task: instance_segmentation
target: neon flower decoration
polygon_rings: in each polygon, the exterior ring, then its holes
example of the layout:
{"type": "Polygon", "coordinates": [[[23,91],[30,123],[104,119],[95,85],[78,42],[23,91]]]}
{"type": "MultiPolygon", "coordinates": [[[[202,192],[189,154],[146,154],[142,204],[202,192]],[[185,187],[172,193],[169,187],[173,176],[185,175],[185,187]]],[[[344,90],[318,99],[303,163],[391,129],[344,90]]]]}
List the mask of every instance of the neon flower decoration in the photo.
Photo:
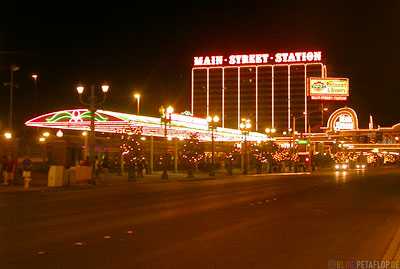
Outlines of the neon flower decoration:
{"type": "MultiPolygon", "coordinates": [[[[57,113],[51,117],[47,118],[46,119],[47,122],[52,122],[63,121],[67,120],[70,122],[82,122],[84,118],[85,119],[89,119],[90,121],[91,115],[90,111],[87,111],[82,113],[78,110],[75,110],[71,112],[66,111],[62,111],[58,113],[57,113]]],[[[103,116],[95,111],[95,121],[107,121],[108,117],[103,116]]]]}
{"type": "MultiPolygon", "coordinates": [[[[140,128],[142,136],[149,136],[164,137],[164,127],[161,122],[160,118],[144,116],[101,110],[97,110],[95,117],[95,131],[105,133],[119,133],[131,135],[140,128]]],[[[63,130],[73,130],[86,131],[90,129],[90,112],[86,109],[73,109],[54,112],[39,116],[25,122],[26,127],[53,128],[63,130]]],[[[197,133],[199,141],[211,141],[211,134],[208,128],[208,123],[206,119],[175,113],[171,113],[171,125],[168,126],[168,133],[172,138],[187,139],[193,134],[197,133]]],[[[243,136],[240,130],[217,127],[214,133],[214,141],[243,141],[243,136]]],[[[254,132],[250,132],[247,138],[250,141],[267,141],[274,140],[263,134],[254,132]]]]}

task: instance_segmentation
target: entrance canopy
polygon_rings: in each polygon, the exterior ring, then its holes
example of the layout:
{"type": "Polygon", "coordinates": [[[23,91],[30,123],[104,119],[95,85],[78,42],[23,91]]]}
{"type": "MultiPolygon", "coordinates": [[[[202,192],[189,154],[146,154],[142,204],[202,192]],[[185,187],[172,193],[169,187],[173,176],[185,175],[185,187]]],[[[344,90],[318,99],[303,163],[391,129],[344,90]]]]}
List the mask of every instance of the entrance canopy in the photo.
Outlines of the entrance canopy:
{"type": "MultiPolygon", "coordinates": [[[[95,114],[95,131],[103,133],[124,133],[128,134],[139,133],[144,136],[151,136],[164,137],[165,124],[161,122],[161,118],[151,117],[101,110],[97,110],[95,114]]],[[[86,131],[90,130],[91,113],[86,109],[69,109],[50,113],[39,116],[25,122],[25,126],[33,127],[63,129],[86,131]]],[[[167,137],[182,139],[187,139],[192,134],[197,133],[201,141],[211,141],[211,131],[208,127],[208,123],[206,119],[174,113],[171,113],[166,116],[171,121],[167,125],[167,137]]],[[[244,139],[244,136],[240,130],[217,127],[213,134],[215,141],[240,141],[244,139]]],[[[267,141],[272,139],[264,134],[254,132],[250,132],[245,139],[252,141],[267,141]]]]}

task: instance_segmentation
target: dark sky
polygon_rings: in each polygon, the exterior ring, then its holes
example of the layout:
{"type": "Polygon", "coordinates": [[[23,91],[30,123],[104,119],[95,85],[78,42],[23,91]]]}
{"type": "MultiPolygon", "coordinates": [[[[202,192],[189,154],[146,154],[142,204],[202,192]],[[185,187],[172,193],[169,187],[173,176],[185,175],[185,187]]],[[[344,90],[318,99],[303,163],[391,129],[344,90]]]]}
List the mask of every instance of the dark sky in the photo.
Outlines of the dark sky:
{"type": "MultiPolygon", "coordinates": [[[[136,107],[131,93],[140,89],[141,95],[141,114],[158,115],[158,106],[172,104],[179,111],[190,110],[190,74],[194,55],[228,55],[232,53],[273,53],[277,52],[321,50],[326,63],[333,66],[328,74],[350,79],[350,97],[347,104],[356,110],[362,122],[368,121],[368,115],[372,114],[376,123],[382,126],[390,126],[400,121],[400,95],[399,91],[400,59],[400,1],[231,1],[217,4],[212,1],[184,1],[180,4],[172,4],[167,1],[142,1],[150,4],[137,4],[135,0],[129,5],[121,3],[94,4],[89,6],[67,2],[59,2],[55,5],[41,5],[3,7],[0,22],[0,82],[8,82],[10,77],[9,66],[14,63],[22,68],[15,74],[15,81],[21,87],[15,90],[14,126],[20,128],[24,121],[38,114],[80,106],[75,88],[78,83],[99,85],[104,81],[110,83],[109,98],[102,108],[122,112],[135,113],[136,107]],[[37,112],[33,107],[33,72],[38,74],[37,89],[38,93],[37,112]],[[7,54],[3,52],[21,52],[16,54],[7,54]]],[[[0,118],[3,129],[7,125],[9,89],[1,85],[0,98],[0,118]]]]}

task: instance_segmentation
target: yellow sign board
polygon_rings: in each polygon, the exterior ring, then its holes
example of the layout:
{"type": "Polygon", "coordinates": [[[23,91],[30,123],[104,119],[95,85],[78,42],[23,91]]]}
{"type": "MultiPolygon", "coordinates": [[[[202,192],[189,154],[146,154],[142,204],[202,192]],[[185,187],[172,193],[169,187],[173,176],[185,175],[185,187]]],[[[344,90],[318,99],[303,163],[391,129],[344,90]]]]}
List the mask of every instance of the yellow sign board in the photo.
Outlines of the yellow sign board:
{"type": "Polygon", "coordinates": [[[349,78],[326,78],[310,77],[308,83],[308,94],[312,100],[346,100],[349,95],[349,78]]]}

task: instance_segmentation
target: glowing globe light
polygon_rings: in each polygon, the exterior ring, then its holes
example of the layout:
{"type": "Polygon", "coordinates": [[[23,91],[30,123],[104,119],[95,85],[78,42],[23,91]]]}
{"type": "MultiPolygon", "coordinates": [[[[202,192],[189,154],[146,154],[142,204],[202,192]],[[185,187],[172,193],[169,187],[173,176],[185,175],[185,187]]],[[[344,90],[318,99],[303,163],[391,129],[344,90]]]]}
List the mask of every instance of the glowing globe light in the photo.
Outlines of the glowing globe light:
{"type": "Polygon", "coordinates": [[[56,134],[56,136],[60,138],[61,137],[63,137],[63,133],[60,129],[56,134]]]}
{"type": "Polygon", "coordinates": [[[105,84],[101,86],[103,92],[106,93],[107,93],[109,89],[109,85],[105,84]]]}
{"type": "Polygon", "coordinates": [[[12,134],[10,132],[6,132],[4,135],[6,139],[11,139],[12,138],[12,134]]]}

